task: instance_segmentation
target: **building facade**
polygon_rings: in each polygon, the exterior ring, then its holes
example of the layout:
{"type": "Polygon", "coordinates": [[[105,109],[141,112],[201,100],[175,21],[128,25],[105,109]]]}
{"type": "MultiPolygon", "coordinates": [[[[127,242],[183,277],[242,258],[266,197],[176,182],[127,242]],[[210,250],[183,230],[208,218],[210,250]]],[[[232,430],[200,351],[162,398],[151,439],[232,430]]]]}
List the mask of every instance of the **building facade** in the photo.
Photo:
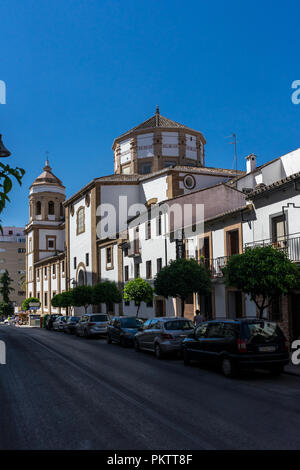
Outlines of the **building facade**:
{"type": "MultiPolygon", "coordinates": [[[[279,247],[283,244],[293,262],[300,263],[297,236],[300,232],[298,181],[300,173],[300,149],[260,166],[256,166],[256,156],[252,154],[246,157],[246,172],[205,166],[205,139],[201,133],[162,116],[157,108],[154,116],[115,139],[113,145],[115,172],[111,175],[95,178],[65,201],[65,189],[60,180],[53,174],[48,161],[43,172],[32,184],[29,197],[30,217],[26,230],[27,242],[27,295],[33,294],[41,300],[41,313],[58,313],[51,305],[52,296],[75,285],[91,285],[104,280],[114,280],[121,290],[130,279],[141,277],[153,284],[154,277],[168,262],[181,256],[192,257],[210,268],[212,275],[212,294],[204,298],[195,294],[185,302],[185,316],[192,318],[197,308],[212,318],[250,316],[257,316],[255,304],[245,295],[235,289],[225,286],[222,270],[231,254],[242,253],[247,246],[268,242],[279,247]],[[178,240],[173,231],[185,228],[184,224],[176,228],[167,212],[159,209],[176,206],[183,207],[190,204],[203,206],[202,219],[185,221],[186,225],[200,224],[195,233],[190,231],[178,240]]],[[[300,333],[295,311],[299,302],[298,292],[280,300],[264,313],[267,317],[276,318],[291,338],[300,333]]],[[[141,307],[140,315],[147,318],[157,315],[179,315],[181,311],[180,299],[165,299],[155,295],[153,302],[141,307]]],[[[123,302],[117,305],[89,306],[89,311],[100,311],[123,315],[133,314],[135,310],[133,303],[123,302]]],[[[74,313],[82,315],[84,308],[75,308],[74,313]]]]}
{"type": "Polygon", "coordinates": [[[25,266],[26,239],[24,231],[24,227],[3,227],[3,232],[0,236],[0,274],[7,270],[11,279],[13,280],[11,287],[15,290],[10,294],[10,298],[15,307],[21,307],[23,301],[25,297],[25,275],[26,271],[25,266]]]}

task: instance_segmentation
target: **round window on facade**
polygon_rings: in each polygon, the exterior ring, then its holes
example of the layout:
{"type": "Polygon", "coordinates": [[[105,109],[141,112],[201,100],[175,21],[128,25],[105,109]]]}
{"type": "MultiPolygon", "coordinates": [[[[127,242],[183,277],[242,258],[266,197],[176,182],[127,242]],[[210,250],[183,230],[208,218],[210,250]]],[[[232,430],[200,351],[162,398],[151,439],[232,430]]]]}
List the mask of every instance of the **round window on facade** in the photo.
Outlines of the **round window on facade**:
{"type": "Polygon", "coordinates": [[[195,178],[191,175],[185,175],[183,182],[185,187],[185,188],[190,190],[194,188],[196,183],[195,180],[195,178]]]}

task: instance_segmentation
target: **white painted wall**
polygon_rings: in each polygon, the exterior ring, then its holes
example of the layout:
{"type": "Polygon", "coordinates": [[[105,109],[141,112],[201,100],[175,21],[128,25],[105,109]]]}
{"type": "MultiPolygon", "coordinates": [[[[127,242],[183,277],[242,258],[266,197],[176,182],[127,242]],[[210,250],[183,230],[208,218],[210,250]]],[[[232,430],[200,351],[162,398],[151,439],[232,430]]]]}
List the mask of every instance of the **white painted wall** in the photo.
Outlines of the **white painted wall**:
{"type": "Polygon", "coordinates": [[[139,135],[137,137],[137,152],[138,158],[143,158],[152,157],[154,156],[153,139],[153,133],[149,133],[145,134],[139,135]]]}
{"type": "Polygon", "coordinates": [[[143,203],[155,197],[158,199],[158,203],[166,200],[167,196],[167,175],[162,175],[147,181],[142,181],[140,185],[140,202],[143,203]]]}
{"type": "Polygon", "coordinates": [[[162,155],[165,156],[179,156],[178,139],[178,133],[176,132],[162,132],[162,155]]]}
{"type": "Polygon", "coordinates": [[[188,134],[186,134],[186,157],[195,160],[197,160],[197,155],[196,138],[195,136],[188,134]]]}
{"type": "Polygon", "coordinates": [[[131,156],[130,139],[126,139],[126,140],[120,142],[120,163],[123,164],[127,163],[131,161],[131,156]]]}
{"type": "Polygon", "coordinates": [[[70,213],[69,223],[70,225],[70,253],[69,268],[70,278],[76,278],[76,269],[74,269],[74,256],[77,260],[77,266],[81,263],[85,264],[85,257],[86,253],[89,253],[89,265],[86,269],[87,273],[87,284],[92,284],[91,261],[91,204],[88,208],[85,204],[85,197],[81,197],[74,202],[74,213],[73,217],[70,213]],[[85,232],[78,235],[76,233],[76,227],[77,211],[81,206],[85,206],[85,232]]]}

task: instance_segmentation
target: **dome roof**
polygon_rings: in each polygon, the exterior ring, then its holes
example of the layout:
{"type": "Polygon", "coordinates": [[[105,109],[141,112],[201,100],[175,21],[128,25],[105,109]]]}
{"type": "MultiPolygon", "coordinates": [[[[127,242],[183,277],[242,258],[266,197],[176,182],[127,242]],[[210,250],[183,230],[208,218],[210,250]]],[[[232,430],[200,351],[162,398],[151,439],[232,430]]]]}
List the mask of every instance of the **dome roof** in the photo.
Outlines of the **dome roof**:
{"type": "Polygon", "coordinates": [[[32,186],[43,185],[43,184],[47,185],[52,184],[64,188],[64,187],[60,179],[55,176],[52,172],[52,168],[51,168],[48,160],[46,160],[45,165],[43,169],[43,171],[34,181],[32,185],[32,186]]]}
{"type": "Polygon", "coordinates": [[[159,128],[170,129],[170,130],[174,129],[176,130],[181,129],[185,129],[186,131],[190,131],[195,132],[202,135],[200,132],[190,128],[182,124],[170,119],[165,117],[160,114],[159,107],[157,106],[155,115],[154,115],[145,121],[126,132],[122,134],[114,140],[113,147],[114,149],[115,142],[127,137],[134,132],[143,131],[149,129],[159,128]]]}

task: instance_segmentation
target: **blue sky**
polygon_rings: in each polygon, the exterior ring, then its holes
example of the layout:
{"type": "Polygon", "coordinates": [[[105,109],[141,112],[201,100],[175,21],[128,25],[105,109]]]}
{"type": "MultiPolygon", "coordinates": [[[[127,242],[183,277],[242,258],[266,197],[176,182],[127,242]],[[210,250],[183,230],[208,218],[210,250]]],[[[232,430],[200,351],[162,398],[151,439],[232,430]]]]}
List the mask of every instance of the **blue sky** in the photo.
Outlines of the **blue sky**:
{"type": "Polygon", "coordinates": [[[7,105],[0,105],[0,129],[6,145],[13,153],[9,164],[25,167],[26,171],[22,188],[15,188],[11,195],[11,203],[1,215],[3,225],[24,225],[28,219],[28,186],[42,170],[47,150],[54,173],[65,183],[68,197],[94,177],[113,173],[113,154],[111,148],[114,138],[154,114],[157,103],[160,107],[161,114],[201,131],[207,140],[206,161],[207,166],[233,167],[233,148],[225,137],[235,132],[238,138],[238,167],[245,169],[245,156],[252,152],[257,154],[259,164],[300,147],[299,119],[300,106],[291,103],[291,83],[300,78],[299,64],[299,2],[207,1],[149,0],[2,0],[0,6],[0,42],[1,46],[0,79],[7,83],[7,105]]]}

